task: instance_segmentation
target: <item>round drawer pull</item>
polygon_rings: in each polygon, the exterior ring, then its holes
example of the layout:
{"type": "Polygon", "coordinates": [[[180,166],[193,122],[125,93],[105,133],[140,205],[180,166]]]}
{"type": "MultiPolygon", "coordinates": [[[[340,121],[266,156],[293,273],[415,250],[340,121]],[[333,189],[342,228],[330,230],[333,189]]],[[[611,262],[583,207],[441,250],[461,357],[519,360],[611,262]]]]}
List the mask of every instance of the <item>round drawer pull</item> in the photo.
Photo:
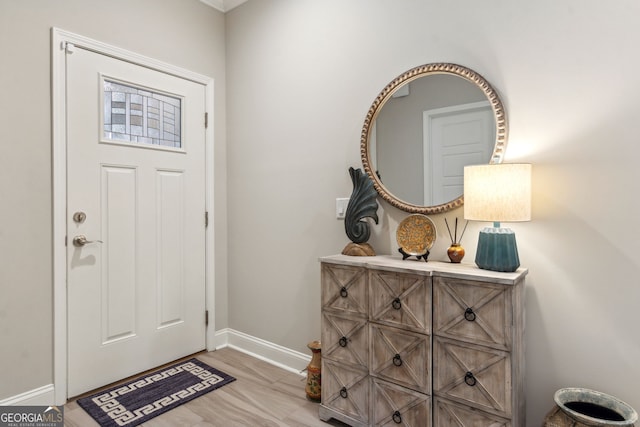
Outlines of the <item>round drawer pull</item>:
{"type": "Polygon", "coordinates": [[[473,310],[472,308],[467,308],[465,311],[464,316],[467,321],[475,321],[476,319],[476,315],[473,310]]]}
{"type": "Polygon", "coordinates": [[[339,345],[342,347],[346,347],[347,345],[348,339],[344,336],[339,339],[339,345]]]}
{"type": "Polygon", "coordinates": [[[399,310],[400,309],[402,305],[400,300],[399,298],[395,298],[392,303],[392,307],[397,310],[399,310]]]}
{"type": "Polygon", "coordinates": [[[340,295],[342,298],[346,298],[348,296],[348,292],[346,287],[343,286],[340,290],[340,295]]]}
{"type": "Polygon", "coordinates": [[[341,397],[346,399],[348,397],[348,393],[346,387],[342,387],[340,391],[340,395],[341,397]]]}
{"type": "Polygon", "coordinates": [[[403,362],[401,358],[400,354],[396,354],[393,358],[393,363],[394,365],[399,367],[400,366],[404,363],[403,362]]]}
{"type": "Polygon", "coordinates": [[[392,418],[395,423],[397,424],[401,424],[402,422],[402,417],[399,411],[395,411],[393,414],[392,418]]]}
{"type": "Polygon", "coordinates": [[[472,372],[466,372],[464,380],[467,385],[471,386],[475,386],[477,382],[477,381],[472,372]]]}

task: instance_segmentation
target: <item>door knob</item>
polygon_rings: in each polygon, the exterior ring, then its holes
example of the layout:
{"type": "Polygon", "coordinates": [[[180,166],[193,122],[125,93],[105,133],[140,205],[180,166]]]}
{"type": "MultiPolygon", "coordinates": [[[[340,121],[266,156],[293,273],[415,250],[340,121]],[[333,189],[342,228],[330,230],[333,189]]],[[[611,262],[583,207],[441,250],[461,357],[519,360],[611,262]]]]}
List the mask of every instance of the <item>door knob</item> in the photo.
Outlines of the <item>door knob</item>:
{"type": "Polygon", "coordinates": [[[73,238],[73,245],[77,247],[82,247],[87,244],[94,243],[104,243],[100,240],[87,240],[86,236],[84,235],[78,235],[73,238]]]}

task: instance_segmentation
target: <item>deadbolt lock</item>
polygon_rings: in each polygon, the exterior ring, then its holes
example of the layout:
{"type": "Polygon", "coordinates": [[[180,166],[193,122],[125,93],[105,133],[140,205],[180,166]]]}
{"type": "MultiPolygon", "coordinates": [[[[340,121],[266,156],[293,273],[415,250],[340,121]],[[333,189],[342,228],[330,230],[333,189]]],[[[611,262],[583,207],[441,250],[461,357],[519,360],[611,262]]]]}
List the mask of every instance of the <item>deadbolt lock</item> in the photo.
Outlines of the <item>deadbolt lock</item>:
{"type": "Polygon", "coordinates": [[[84,212],[80,211],[79,212],[75,212],[73,215],[73,220],[77,223],[82,223],[84,222],[86,218],[86,214],[84,212]]]}

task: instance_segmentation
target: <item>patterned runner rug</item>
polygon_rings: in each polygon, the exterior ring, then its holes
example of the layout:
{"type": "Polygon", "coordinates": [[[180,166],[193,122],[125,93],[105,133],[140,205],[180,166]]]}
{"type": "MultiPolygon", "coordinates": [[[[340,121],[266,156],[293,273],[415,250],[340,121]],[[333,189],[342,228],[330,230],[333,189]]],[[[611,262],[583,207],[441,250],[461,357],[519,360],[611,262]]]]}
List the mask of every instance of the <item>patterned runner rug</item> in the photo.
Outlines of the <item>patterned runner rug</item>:
{"type": "Polygon", "coordinates": [[[136,426],[174,408],[235,380],[236,379],[194,358],[173,365],[145,376],[100,392],[90,396],[78,399],[77,403],[87,412],[103,427],[136,426]]]}

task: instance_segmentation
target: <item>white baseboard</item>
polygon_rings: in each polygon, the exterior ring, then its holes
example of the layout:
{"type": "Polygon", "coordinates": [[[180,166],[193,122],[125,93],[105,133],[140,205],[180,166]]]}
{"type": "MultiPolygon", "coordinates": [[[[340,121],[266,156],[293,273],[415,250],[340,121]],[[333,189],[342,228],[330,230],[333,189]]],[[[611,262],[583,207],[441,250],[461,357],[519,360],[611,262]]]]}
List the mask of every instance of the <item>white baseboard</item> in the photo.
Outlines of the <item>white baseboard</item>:
{"type": "Polygon", "coordinates": [[[53,405],[55,401],[54,394],[54,384],[49,384],[44,386],[16,395],[6,399],[0,400],[0,406],[19,406],[42,405],[53,405]]]}
{"type": "MultiPolygon", "coordinates": [[[[214,349],[229,347],[247,354],[294,373],[304,376],[303,371],[311,361],[311,356],[232,329],[227,328],[215,332],[214,349]]],[[[53,383],[1,400],[0,406],[55,405],[55,391],[53,383]]]]}
{"type": "Polygon", "coordinates": [[[215,349],[229,347],[245,353],[296,374],[303,375],[302,371],[306,368],[311,359],[311,356],[267,341],[229,328],[216,331],[215,338],[215,349]]]}

